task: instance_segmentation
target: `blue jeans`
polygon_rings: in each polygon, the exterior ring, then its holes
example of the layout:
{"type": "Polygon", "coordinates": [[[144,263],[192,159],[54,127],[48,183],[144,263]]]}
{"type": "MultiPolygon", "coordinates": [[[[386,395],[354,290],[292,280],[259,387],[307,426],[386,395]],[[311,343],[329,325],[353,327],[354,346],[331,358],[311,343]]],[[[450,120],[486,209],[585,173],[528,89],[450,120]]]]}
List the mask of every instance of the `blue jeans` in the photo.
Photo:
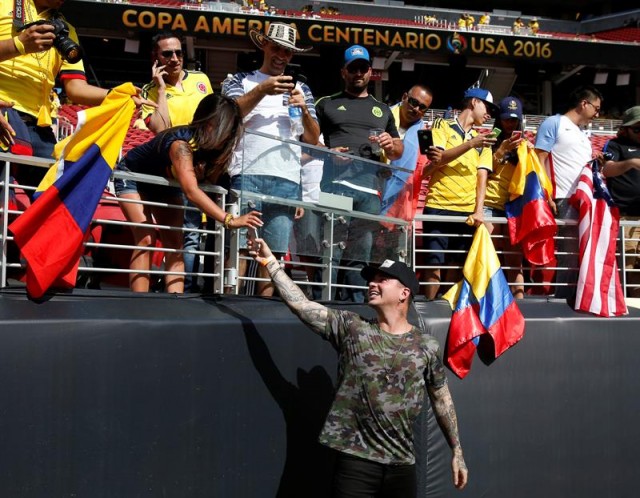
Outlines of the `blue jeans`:
{"type": "MultiPolygon", "coordinates": [[[[194,252],[199,250],[200,237],[200,233],[191,231],[185,231],[183,249],[186,251],[183,254],[186,276],[185,274],[184,286],[185,292],[199,292],[197,276],[188,275],[188,273],[197,271],[199,268],[195,261],[199,258],[194,252]]],[[[200,211],[186,210],[185,209],[183,227],[187,229],[197,229],[201,227],[202,215],[200,211]]],[[[184,206],[196,207],[190,203],[186,197],[183,198],[184,206]]]]}
{"type": "MultiPolygon", "coordinates": [[[[373,244],[373,235],[379,228],[378,222],[356,218],[348,218],[345,224],[335,223],[334,228],[334,243],[332,265],[340,264],[349,268],[344,274],[344,282],[347,285],[367,286],[366,280],[360,275],[360,270],[370,262],[373,244]],[[344,242],[344,249],[339,247],[338,242],[344,242]]],[[[351,197],[353,201],[353,210],[376,215],[380,213],[381,203],[380,197],[374,194],[360,191],[338,184],[332,184],[326,188],[333,194],[351,197]]],[[[366,291],[358,289],[347,289],[348,300],[359,303],[364,303],[366,291]]],[[[331,277],[333,283],[337,283],[338,270],[333,268],[331,277]]]]}
{"type": "MultiPolygon", "coordinates": [[[[285,254],[289,248],[289,242],[293,227],[293,220],[295,213],[295,208],[265,201],[258,199],[248,199],[240,194],[242,203],[241,210],[242,215],[254,209],[261,212],[264,224],[259,230],[259,236],[265,240],[272,251],[276,253],[285,254]]],[[[231,189],[247,192],[278,197],[289,200],[301,200],[301,194],[300,185],[280,177],[265,175],[237,175],[231,178],[231,189]]],[[[240,230],[239,237],[239,247],[246,247],[246,230],[240,230]]]]}

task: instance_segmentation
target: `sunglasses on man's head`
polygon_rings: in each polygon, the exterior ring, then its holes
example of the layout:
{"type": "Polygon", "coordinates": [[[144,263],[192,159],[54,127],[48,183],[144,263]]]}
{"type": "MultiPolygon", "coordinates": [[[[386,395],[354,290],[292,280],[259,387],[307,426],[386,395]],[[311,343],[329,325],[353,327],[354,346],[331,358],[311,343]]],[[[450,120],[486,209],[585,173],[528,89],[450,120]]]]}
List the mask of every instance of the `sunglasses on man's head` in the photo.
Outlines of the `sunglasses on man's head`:
{"type": "Polygon", "coordinates": [[[418,109],[422,112],[426,112],[427,111],[429,107],[426,105],[420,102],[412,96],[407,96],[407,101],[409,104],[411,106],[418,109]]]}
{"type": "Polygon", "coordinates": [[[171,58],[175,53],[176,57],[181,58],[183,55],[183,51],[180,49],[176,50],[164,50],[159,53],[165,58],[171,58]]]}

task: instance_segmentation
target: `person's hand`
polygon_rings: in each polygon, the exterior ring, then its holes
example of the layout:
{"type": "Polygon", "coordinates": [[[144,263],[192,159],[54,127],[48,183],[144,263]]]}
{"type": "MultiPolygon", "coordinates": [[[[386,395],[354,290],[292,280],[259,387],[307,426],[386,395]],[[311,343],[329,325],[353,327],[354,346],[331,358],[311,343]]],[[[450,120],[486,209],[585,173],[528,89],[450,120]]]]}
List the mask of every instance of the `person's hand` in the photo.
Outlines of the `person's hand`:
{"type": "Polygon", "coordinates": [[[509,152],[517,149],[520,144],[525,140],[522,136],[511,136],[509,139],[503,140],[499,147],[498,146],[498,151],[504,156],[509,152]]]}
{"type": "Polygon", "coordinates": [[[272,76],[268,78],[262,82],[258,85],[259,91],[265,95],[276,95],[285,93],[290,92],[294,89],[291,76],[282,76],[272,76]]]}
{"type": "Polygon", "coordinates": [[[469,215],[466,221],[467,225],[476,227],[476,228],[484,223],[484,215],[483,211],[478,211],[480,212],[474,212],[473,214],[469,215]]]}
{"type": "Polygon", "coordinates": [[[303,218],[305,214],[305,212],[304,208],[301,207],[297,207],[294,216],[294,220],[298,220],[303,218]]]}
{"type": "Polygon", "coordinates": [[[553,214],[557,216],[558,213],[556,203],[552,200],[554,199],[549,198],[548,201],[548,203],[553,214]]]}
{"type": "Polygon", "coordinates": [[[261,219],[262,213],[257,211],[252,211],[244,215],[233,218],[228,224],[229,228],[233,229],[237,229],[245,227],[259,228],[259,227],[263,226],[263,222],[261,219]]]}
{"type": "Polygon", "coordinates": [[[434,146],[430,146],[428,150],[426,155],[429,160],[436,165],[440,163],[442,159],[443,154],[443,150],[441,148],[434,146]]]}
{"type": "MultiPolygon", "coordinates": [[[[344,156],[338,155],[334,155],[333,158],[334,163],[340,164],[344,165],[352,162],[352,159],[344,156]]],[[[350,151],[349,147],[341,146],[337,146],[339,147],[334,147],[329,149],[330,151],[344,153],[349,153],[350,151]]]]}
{"type": "Polygon", "coordinates": [[[271,259],[275,260],[276,259],[264,239],[258,238],[253,239],[247,239],[247,246],[249,255],[255,259],[259,263],[264,266],[266,266],[267,262],[271,259]]]}
{"type": "Polygon", "coordinates": [[[26,53],[34,53],[44,51],[50,49],[53,45],[53,41],[55,40],[54,27],[49,24],[41,24],[39,25],[34,25],[22,31],[18,36],[18,38],[23,45],[26,53]]]}
{"type": "Polygon", "coordinates": [[[142,96],[142,89],[135,87],[136,93],[136,94],[131,97],[137,107],[139,107],[143,105],[148,106],[154,108],[158,108],[158,105],[154,102],[150,100],[143,97],[142,96]]]}
{"type": "Polygon", "coordinates": [[[305,101],[303,92],[296,88],[291,93],[288,103],[293,106],[300,107],[304,111],[307,106],[305,101]]]}
{"type": "Polygon", "coordinates": [[[166,84],[163,76],[169,74],[165,71],[166,65],[160,65],[159,61],[155,59],[152,69],[152,79],[157,85],[159,90],[163,90],[166,89],[166,84]]]}
{"type": "Polygon", "coordinates": [[[455,487],[460,490],[464,488],[468,481],[468,470],[461,450],[454,450],[452,461],[451,465],[452,465],[453,482],[455,487]]]}
{"type": "Polygon", "coordinates": [[[490,148],[496,143],[497,139],[489,136],[488,134],[479,133],[478,135],[466,142],[473,148],[490,148]]]}
{"type": "Polygon", "coordinates": [[[392,153],[394,147],[393,138],[388,132],[384,132],[379,135],[375,137],[369,137],[369,140],[373,142],[378,142],[380,148],[384,150],[388,154],[392,153]]]}
{"type": "MultiPolygon", "coordinates": [[[[8,147],[15,143],[13,138],[16,134],[14,130],[2,113],[0,111],[0,141],[4,146],[8,147]]],[[[13,107],[13,103],[8,103],[0,100],[0,110],[13,107]]]]}

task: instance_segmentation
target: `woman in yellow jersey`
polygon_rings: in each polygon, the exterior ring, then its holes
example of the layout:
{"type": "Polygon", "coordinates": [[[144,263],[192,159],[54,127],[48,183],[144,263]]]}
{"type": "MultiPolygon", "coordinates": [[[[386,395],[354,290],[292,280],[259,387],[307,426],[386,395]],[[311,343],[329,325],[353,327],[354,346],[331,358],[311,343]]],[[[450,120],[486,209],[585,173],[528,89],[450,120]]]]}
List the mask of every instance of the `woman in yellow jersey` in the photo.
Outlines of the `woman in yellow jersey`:
{"type": "MultiPolygon", "coordinates": [[[[504,204],[509,200],[508,187],[518,162],[517,149],[520,143],[524,140],[522,126],[522,105],[519,99],[510,96],[503,99],[499,106],[500,110],[494,126],[502,130],[493,148],[493,170],[488,178],[484,206],[484,217],[506,217],[504,204]]],[[[508,226],[504,224],[485,222],[490,233],[497,236],[494,240],[496,248],[504,252],[501,257],[503,264],[510,269],[506,272],[508,280],[511,284],[511,290],[515,298],[524,298],[524,279],[522,269],[522,256],[518,248],[510,245],[508,226]]]]}

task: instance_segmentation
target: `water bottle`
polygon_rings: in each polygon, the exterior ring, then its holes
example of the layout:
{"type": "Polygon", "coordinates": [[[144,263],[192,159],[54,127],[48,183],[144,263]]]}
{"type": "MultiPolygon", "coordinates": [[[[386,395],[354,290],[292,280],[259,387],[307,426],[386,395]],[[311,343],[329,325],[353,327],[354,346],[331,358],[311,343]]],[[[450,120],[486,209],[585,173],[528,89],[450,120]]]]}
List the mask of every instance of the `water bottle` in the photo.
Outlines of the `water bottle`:
{"type": "Polygon", "coordinates": [[[299,106],[289,105],[288,110],[290,122],[290,128],[291,138],[295,140],[299,140],[301,135],[304,133],[304,127],[302,121],[302,110],[299,106]]]}

